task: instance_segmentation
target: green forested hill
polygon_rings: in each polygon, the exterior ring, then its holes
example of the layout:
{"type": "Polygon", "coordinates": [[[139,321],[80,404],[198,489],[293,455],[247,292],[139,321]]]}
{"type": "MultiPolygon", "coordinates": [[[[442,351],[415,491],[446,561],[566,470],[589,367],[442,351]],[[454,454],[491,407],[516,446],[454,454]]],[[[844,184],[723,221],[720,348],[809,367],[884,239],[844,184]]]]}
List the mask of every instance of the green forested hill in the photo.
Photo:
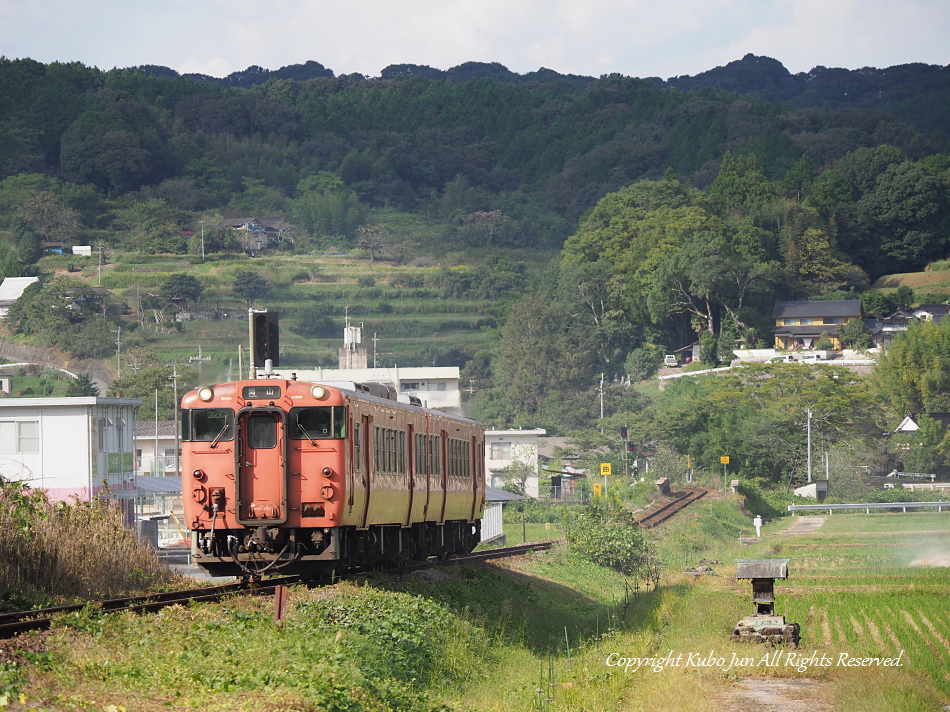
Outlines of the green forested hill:
{"type": "MultiPolygon", "coordinates": [[[[570,79],[519,84],[484,77],[460,82],[419,77],[367,80],[357,77],[273,78],[246,91],[181,77],[158,76],[137,70],[102,71],[75,63],[45,65],[28,60],[0,60],[0,176],[40,172],[117,197],[145,189],[184,210],[222,209],[294,213],[292,201],[311,191],[302,181],[325,170],[338,174],[364,205],[450,215],[453,211],[502,206],[514,219],[504,240],[524,246],[556,243],[570,232],[571,224],[603,195],[642,178],[659,178],[668,167],[700,187],[710,184],[724,151],[754,152],[768,177],[779,180],[801,156],[807,156],[819,167],[830,165],[849,151],[886,142],[917,159],[941,147],[883,112],[835,112],[824,109],[801,110],[710,89],[688,93],[612,74],[584,85],[570,79]],[[184,181],[173,194],[163,182],[184,181]]],[[[308,225],[318,237],[332,231],[332,224],[308,225]]]]}
{"type": "MultiPolygon", "coordinates": [[[[232,310],[252,301],[233,287],[237,275],[250,268],[271,282],[270,299],[281,301],[293,364],[332,360],[335,325],[325,321],[343,310],[387,324],[401,365],[437,362],[469,363],[466,378],[484,394],[485,414],[497,422],[580,422],[593,411],[595,382],[648,372],[657,355],[702,338],[707,359],[726,358],[733,339],[765,343],[774,300],[861,295],[881,274],[916,271],[950,252],[950,152],[938,129],[920,131],[914,117],[938,123],[944,111],[941,68],[912,67],[884,74],[867,73],[859,104],[817,102],[826,91],[849,87],[861,77],[821,71],[807,82],[810,99],[794,88],[803,82],[767,58],[750,58],[696,77],[660,82],[612,75],[590,80],[547,72],[515,78],[501,65],[463,65],[443,75],[425,67],[390,67],[381,79],[336,75],[315,62],[273,73],[254,67],[220,82],[152,68],[103,71],[81,65],[0,59],[0,271],[5,276],[71,270],[87,282],[32,292],[37,301],[6,325],[17,337],[106,357],[116,325],[140,323],[143,309],[174,313],[184,302],[168,279],[178,273],[198,281],[201,306],[232,310]],[[88,263],[39,256],[48,243],[102,245],[108,261],[104,296],[84,292],[100,274],[88,263]],[[241,255],[253,234],[229,228],[229,219],[255,217],[276,226],[257,263],[241,255]],[[340,263],[317,268],[314,255],[327,252],[365,258],[370,268],[358,276],[340,263]],[[69,305],[81,293],[85,302],[52,326],[30,321],[49,312],[49,296],[69,305]],[[894,76],[930,84],[932,91],[900,103],[894,76]],[[905,123],[884,111],[899,104],[905,123]]],[[[184,335],[154,333],[139,345],[167,355],[166,336],[191,349],[198,333],[234,330],[186,325],[184,335]]]]}

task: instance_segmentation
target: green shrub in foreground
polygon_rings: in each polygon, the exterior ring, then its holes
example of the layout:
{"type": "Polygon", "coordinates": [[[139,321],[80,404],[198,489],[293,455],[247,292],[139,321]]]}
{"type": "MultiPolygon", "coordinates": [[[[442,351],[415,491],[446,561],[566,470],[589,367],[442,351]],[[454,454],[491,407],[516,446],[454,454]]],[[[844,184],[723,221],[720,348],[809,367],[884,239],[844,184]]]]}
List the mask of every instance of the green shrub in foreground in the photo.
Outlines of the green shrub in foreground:
{"type": "Polygon", "coordinates": [[[645,542],[634,516],[631,512],[618,506],[595,502],[591,505],[573,509],[566,518],[567,538],[572,550],[596,563],[613,569],[625,575],[633,575],[640,569],[645,551],[645,542]]]}

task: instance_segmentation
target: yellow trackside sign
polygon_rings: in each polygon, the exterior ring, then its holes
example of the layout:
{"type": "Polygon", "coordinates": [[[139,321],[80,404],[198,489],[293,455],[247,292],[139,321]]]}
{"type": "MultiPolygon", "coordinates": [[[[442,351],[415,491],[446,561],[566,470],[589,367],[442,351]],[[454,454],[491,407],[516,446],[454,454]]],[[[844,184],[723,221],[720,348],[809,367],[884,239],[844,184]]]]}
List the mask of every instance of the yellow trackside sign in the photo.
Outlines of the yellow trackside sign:
{"type": "Polygon", "coordinates": [[[724,465],[726,465],[730,464],[730,457],[728,456],[721,456],[720,459],[720,463],[724,465]]]}
{"type": "Polygon", "coordinates": [[[599,483],[593,483],[593,493],[596,498],[602,496],[602,485],[599,483]]]}
{"type": "Polygon", "coordinates": [[[608,476],[612,474],[612,467],[611,463],[600,463],[600,474],[604,476],[608,476]]]}

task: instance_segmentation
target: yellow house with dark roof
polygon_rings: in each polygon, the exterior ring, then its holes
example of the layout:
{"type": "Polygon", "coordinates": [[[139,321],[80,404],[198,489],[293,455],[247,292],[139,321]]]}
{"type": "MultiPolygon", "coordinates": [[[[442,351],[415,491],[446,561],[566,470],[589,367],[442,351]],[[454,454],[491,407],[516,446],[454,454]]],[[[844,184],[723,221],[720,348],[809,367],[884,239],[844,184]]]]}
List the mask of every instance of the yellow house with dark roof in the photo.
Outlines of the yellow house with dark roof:
{"type": "Polygon", "coordinates": [[[863,319],[862,300],[817,300],[815,301],[799,301],[777,302],[774,311],[775,324],[773,331],[775,348],[781,350],[812,349],[824,332],[832,342],[835,349],[840,349],[841,345],[838,328],[854,319],[863,319]]]}

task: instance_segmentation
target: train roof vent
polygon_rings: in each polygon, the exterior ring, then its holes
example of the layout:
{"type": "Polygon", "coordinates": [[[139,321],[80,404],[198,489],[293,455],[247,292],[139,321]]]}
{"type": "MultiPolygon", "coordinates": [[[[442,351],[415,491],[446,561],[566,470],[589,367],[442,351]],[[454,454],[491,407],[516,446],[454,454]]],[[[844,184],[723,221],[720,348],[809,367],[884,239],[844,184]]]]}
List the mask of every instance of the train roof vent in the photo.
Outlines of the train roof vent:
{"type": "Polygon", "coordinates": [[[424,406],[422,400],[418,397],[413,395],[407,394],[398,394],[397,398],[398,402],[420,407],[424,406]]]}

